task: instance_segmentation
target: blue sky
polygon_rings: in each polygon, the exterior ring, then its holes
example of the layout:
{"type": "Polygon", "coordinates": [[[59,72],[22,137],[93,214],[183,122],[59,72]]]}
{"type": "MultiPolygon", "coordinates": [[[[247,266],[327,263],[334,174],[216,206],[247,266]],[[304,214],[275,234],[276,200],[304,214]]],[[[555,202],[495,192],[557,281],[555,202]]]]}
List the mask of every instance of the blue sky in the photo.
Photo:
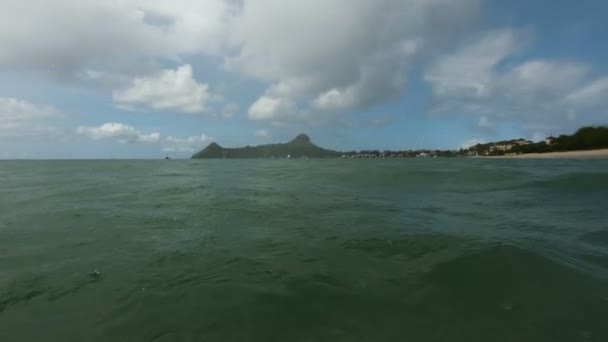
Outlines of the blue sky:
{"type": "Polygon", "coordinates": [[[608,125],[608,20],[608,3],[600,0],[574,1],[558,0],[514,1],[452,0],[320,0],[299,1],[257,0],[120,0],[109,2],[86,0],[57,0],[52,3],[32,0],[4,0],[0,7],[0,158],[161,158],[166,154],[184,159],[214,140],[225,147],[287,141],[304,131],[320,146],[342,150],[435,148],[454,149],[477,142],[519,137],[538,140],[550,134],[570,133],[582,125],[608,125]]]}

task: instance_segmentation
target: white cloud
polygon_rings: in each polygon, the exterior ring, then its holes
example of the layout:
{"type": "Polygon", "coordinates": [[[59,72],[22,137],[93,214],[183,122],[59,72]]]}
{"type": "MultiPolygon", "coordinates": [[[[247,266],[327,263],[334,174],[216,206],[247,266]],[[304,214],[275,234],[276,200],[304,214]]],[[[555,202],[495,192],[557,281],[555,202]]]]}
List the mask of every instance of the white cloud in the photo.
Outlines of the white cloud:
{"type": "Polygon", "coordinates": [[[197,150],[201,149],[212,141],[214,139],[204,134],[199,135],[201,136],[192,136],[185,138],[178,138],[169,136],[165,140],[164,144],[163,151],[168,152],[193,152],[197,150]]]}
{"type": "Polygon", "coordinates": [[[334,88],[324,93],[319,95],[314,101],[315,106],[320,109],[333,110],[351,107],[355,102],[357,98],[353,91],[346,90],[342,91],[334,88]]]}
{"type": "Polygon", "coordinates": [[[110,122],[112,123],[106,123],[100,126],[94,127],[79,126],[77,130],[77,134],[82,135],[94,140],[109,139],[116,139],[122,143],[157,143],[160,139],[160,133],[156,132],[145,134],[131,126],[120,123],[110,122]]]}
{"type": "Polygon", "coordinates": [[[191,65],[184,65],[175,70],[164,70],[154,75],[135,79],[130,87],[126,89],[115,91],[113,95],[113,99],[119,106],[127,108],[142,106],[149,108],[156,111],[175,111],[187,113],[201,113],[206,110],[206,106],[210,98],[208,91],[208,85],[199,83],[194,79],[191,65]]]}
{"type": "Polygon", "coordinates": [[[230,15],[235,11],[236,2],[228,0],[170,0],[137,0],[138,9],[144,12],[144,23],[161,28],[163,40],[168,48],[169,53],[186,54],[196,54],[200,53],[217,54],[223,49],[223,44],[227,33],[230,15]]]}
{"type": "Polygon", "coordinates": [[[543,60],[530,60],[516,66],[505,75],[505,81],[510,83],[517,84],[525,88],[519,90],[523,92],[534,92],[535,97],[542,96],[554,96],[554,94],[562,94],[581,84],[588,73],[588,68],[582,64],[563,62],[555,62],[543,60]]]}
{"type": "Polygon", "coordinates": [[[432,86],[434,93],[439,96],[451,96],[460,97],[464,96],[477,97],[487,97],[494,91],[495,67],[506,58],[514,53],[518,48],[516,32],[509,30],[501,30],[488,33],[476,41],[462,47],[454,53],[440,57],[430,67],[424,77],[432,86]]]}
{"type": "MultiPolygon", "coordinates": [[[[87,0],[3,0],[0,15],[0,71],[46,73],[115,90],[112,97],[118,107],[201,114],[211,112],[226,118],[234,116],[239,109],[235,104],[228,104],[205,83],[195,79],[192,69],[184,60],[221,61],[226,70],[261,81],[267,86],[244,111],[251,120],[268,121],[272,124],[336,122],[339,116],[329,117],[336,112],[361,111],[391,102],[403,96],[412,71],[431,60],[422,77],[432,88],[434,113],[470,113],[479,119],[478,128],[489,128],[507,120],[544,125],[567,122],[574,126],[589,117],[589,111],[599,112],[608,106],[608,77],[600,75],[593,80],[591,68],[581,63],[545,59],[521,60],[529,41],[526,33],[513,29],[496,30],[472,37],[466,37],[474,30],[483,0],[326,0],[291,1],[263,0],[121,0],[109,1],[87,0]],[[172,70],[159,70],[168,60],[182,66],[172,70]]],[[[4,120],[0,126],[15,125],[14,121],[4,120]]],[[[220,80],[219,88],[231,84],[220,80]]]]}
{"type": "Polygon", "coordinates": [[[262,129],[255,131],[254,134],[257,137],[266,137],[270,136],[270,131],[266,129],[262,129]]]}
{"type": "Polygon", "coordinates": [[[478,144],[482,144],[486,143],[485,140],[481,139],[469,139],[461,144],[460,147],[461,148],[463,149],[467,149],[474,146],[478,144]]]}
{"type": "MultiPolygon", "coordinates": [[[[318,120],[317,112],[352,111],[365,109],[397,99],[403,94],[410,69],[417,58],[437,46],[454,44],[475,22],[481,0],[322,0],[296,1],[256,0],[124,0],[108,1],[86,0],[56,0],[52,2],[37,0],[5,0],[0,15],[0,70],[34,70],[77,79],[88,84],[101,84],[109,88],[125,82],[125,78],[136,77],[131,87],[114,92],[115,102],[122,108],[142,106],[155,110],[200,113],[213,98],[208,93],[208,85],[197,83],[194,79],[184,84],[177,83],[175,74],[180,71],[165,70],[154,76],[141,76],[160,59],[179,61],[192,56],[210,55],[224,59],[225,68],[270,84],[256,103],[273,98],[294,113],[284,110],[270,114],[253,115],[252,119],[288,122],[318,120]]],[[[230,110],[222,114],[228,117],[235,112],[230,110]]]]}
{"type": "Polygon", "coordinates": [[[566,103],[573,106],[591,107],[600,106],[608,106],[608,77],[603,77],[573,92],[566,97],[566,103]]]}
{"type": "Polygon", "coordinates": [[[7,97],[0,97],[0,136],[11,136],[28,135],[44,133],[54,129],[52,125],[53,121],[64,116],[60,111],[50,106],[41,106],[19,99],[7,97]]]}
{"type": "Polygon", "coordinates": [[[175,0],[171,1],[157,0],[125,0],[109,1],[87,0],[55,0],[51,2],[42,0],[3,0],[0,16],[0,69],[23,69],[41,71],[64,75],[75,75],[87,66],[98,64],[107,64],[108,60],[131,58],[135,61],[142,56],[170,57],[198,53],[214,54],[220,52],[227,30],[227,16],[234,6],[223,0],[175,0]]]}
{"type": "Polygon", "coordinates": [[[255,120],[268,120],[277,119],[283,116],[287,116],[291,114],[296,110],[294,104],[286,99],[280,98],[276,98],[265,96],[261,96],[250,108],[248,114],[250,119],[255,120]]]}
{"type": "Polygon", "coordinates": [[[402,0],[339,0],[329,1],[321,0],[299,1],[244,0],[242,12],[234,19],[231,33],[232,43],[238,52],[236,56],[227,59],[225,65],[228,70],[238,71],[271,84],[263,95],[253,105],[250,111],[261,115],[249,115],[254,120],[283,120],[282,115],[270,115],[271,110],[258,111],[262,104],[277,108],[279,103],[292,103],[295,110],[304,112],[303,119],[313,113],[309,109],[324,112],[361,110],[393,100],[402,95],[407,79],[407,73],[416,57],[427,47],[457,38],[474,20],[478,0],[402,0]]]}
{"type": "Polygon", "coordinates": [[[567,126],[580,124],[578,113],[593,104],[601,103],[608,88],[608,81],[601,79],[593,83],[589,80],[590,69],[585,65],[580,63],[539,59],[519,61],[514,59],[523,48],[521,41],[526,41],[526,34],[507,29],[489,32],[450,54],[437,58],[425,72],[424,79],[430,84],[434,98],[433,112],[462,115],[470,114],[481,115],[478,128],[490,128],[497,122],[518,122],[527,125],[556,125],[567,126]]]}

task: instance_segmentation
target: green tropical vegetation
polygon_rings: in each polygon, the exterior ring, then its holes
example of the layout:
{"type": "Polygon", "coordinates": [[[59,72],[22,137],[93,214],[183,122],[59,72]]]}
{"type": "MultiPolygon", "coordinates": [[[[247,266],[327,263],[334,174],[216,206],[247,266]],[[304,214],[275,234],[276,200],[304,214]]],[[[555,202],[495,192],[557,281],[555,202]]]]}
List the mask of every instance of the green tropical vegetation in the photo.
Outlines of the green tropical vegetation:
{"type": "Polygon", "coordinates": [[[461,155],[482,155],[497,156],[511,154],[544,153],[599,149],[608,148],[608,127],[604,126],[599,126],[595,127],[585,127],[578,129],[573,135],[561,135],[557,137],[549,137],[544,141],[534,143],[523,139],[495,142],[483,144],[478,144],[468,149],[459,151],[461,155]]]}
{"type": "Polygon", "coordinates": [[[545,141],[528,145],[515,147],[509,152],[520,153],[537,153],[556,152],[567,151],[588,150],[608,148],[608,127],[601,127],[586,127],[580,128],[577,132],[572,135],[561,135],[554,139],[549,143],[545,142],[545,141]]]}

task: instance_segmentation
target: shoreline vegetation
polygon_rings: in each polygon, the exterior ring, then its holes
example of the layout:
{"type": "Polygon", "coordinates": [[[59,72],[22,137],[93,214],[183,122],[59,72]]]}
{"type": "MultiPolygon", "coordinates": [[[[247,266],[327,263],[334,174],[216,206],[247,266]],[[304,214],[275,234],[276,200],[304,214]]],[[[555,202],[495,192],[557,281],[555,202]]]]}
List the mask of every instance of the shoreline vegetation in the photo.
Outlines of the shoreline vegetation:
{"type": "Polygon", "coordinates": [[[561,135],[557,137],[551,136],[540,142],[534,142],[522,139],[483,144],[478,144],[465,151],[468,157],[488,157],[511,158],[529,159],[538,158],[543,159],[566,158],[604,158],[608,157],[608,127],[599,126],[601,127],[584,127],[579,129],[572,135],[561,135]]]}
{"type": "Polygon", "coordinates": [[[419,150],[381,151],[377,150],[341,152],[323,148],[313,144],[307,134],[301,134],[289,142],[282,144],[272,144],[234,148],[224,148],[216,143],[212,143],[202,150],[193,155],[191,159],[216,159],[263,158],[267,159],[292,158],[338,158],[361,159],[391,159],[395,158],[438,157],[500,158],[533,159],[578,158],[608,158],[608,127],[602,126],[598,127],[582,127],[572,135],[561,135],[557,137],[548,137],[543,141],[538,142],[522,139],[518,139],[480,144],[477,144],[466,149],[454,150],[419,150]]]}

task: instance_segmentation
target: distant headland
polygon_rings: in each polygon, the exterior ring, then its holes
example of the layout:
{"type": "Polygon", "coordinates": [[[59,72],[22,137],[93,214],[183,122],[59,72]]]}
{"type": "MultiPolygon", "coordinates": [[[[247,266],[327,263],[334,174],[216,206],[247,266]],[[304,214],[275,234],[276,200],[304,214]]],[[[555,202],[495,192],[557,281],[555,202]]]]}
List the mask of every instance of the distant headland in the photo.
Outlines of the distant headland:
{"type": "Polygon", "coordinates": [[[288,143],[278,144],[269,144],[257,146],[249,146],[238,148],[224,148],[216,143],[212,143],[202,150],[193,155],[191,159],[225,159],[248,158],[301,158],[305,157],[316,158],[321,158],[336,157],[340,156],[340,152],[322,148],[312,143],[309,136],[305,134],[300,134],[288,143]]]}
{"type": "Polygon", "coordinates": [[[193,155],[190,159],[226,159],[249,158],[333,158],[339,157],[343,158],[366,159],[400,158],[421,157],[454,157],[458,156],[457,151],[425,150],[381,151],[377,150],[341,152],[320,147],[312,143],[310,137],[306,134],[300,134],[288,143],[278,144],[269,144],[257,146],[249,146],[237,148],[224,148],[216,143],[212,143],[202,150],[193,155]]]}
{"type": "Polygon", "coordinates": [[[225,148],[214,142],[192,156],[191,159],[226,159],[249,158],[337,158],[335,157],[362,159],[406,158],[417,157],[511,157],[534,158],[608,158],[608,127],[584,127],[580,129],[573,135],[561,135],[557,137],[550,136],[543,141],[535,142],[524,139],[518,139],[480,144],[465,149],[455,150],[416,150],[382,151],[376,150],[341,152],[320,147],[311,142],[310,137],[306,134],[300,134],[287,143],[239,147],[241,148],[225,148]]]}

